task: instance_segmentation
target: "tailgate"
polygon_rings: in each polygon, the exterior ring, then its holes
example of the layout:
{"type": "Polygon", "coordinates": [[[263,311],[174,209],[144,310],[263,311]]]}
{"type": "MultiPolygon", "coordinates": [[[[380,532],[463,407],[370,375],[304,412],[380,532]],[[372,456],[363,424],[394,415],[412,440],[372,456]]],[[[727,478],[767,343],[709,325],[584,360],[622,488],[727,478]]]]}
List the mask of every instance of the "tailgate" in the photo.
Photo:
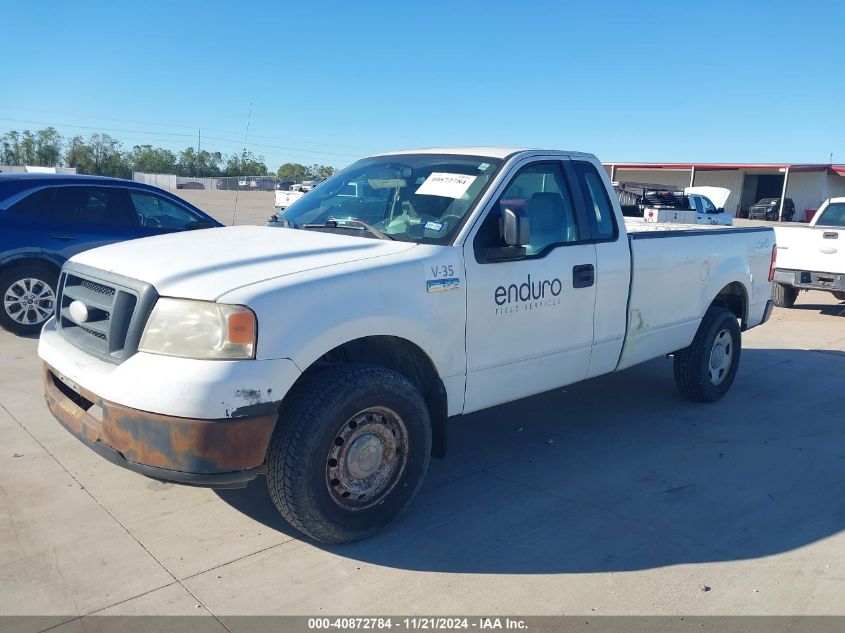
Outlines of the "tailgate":
{"type": "Polygon", "coordinates": [[[291,191],[275,190],[275,206],[284,208],[291,205],[294,202],[303,196],[303,192],[291,191]]]}
{"type": "Polygon", "coordinates": [[[782,269],[837,273],[845,273],[845,230],[832,227],[775,227],[778,250],[777,261],[777,268],[782,269]]]}

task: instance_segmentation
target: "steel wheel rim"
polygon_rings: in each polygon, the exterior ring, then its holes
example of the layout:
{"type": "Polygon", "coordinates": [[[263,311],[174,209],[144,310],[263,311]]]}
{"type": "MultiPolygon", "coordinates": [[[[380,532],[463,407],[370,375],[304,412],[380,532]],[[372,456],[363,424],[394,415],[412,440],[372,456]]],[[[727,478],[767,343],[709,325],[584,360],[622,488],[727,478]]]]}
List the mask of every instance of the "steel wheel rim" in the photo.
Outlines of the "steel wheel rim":
{"type": "Polygon", "coordinates": [[[403,420],[395,411],[386,407],[370,407],[354,415],[338,429],[328,451],[326,466],[326,483],[333,501],[347,510],[362,510],[380,503],[395,487],[406,467],[408,458],[408,432],[403,420]]]}
{"type": "Polygon", "coordinates": [[[713,385],[719,385],[724,381],[729,372],[732,362],[734,347],[733,339],[730,333],[727,329],[722,329],[716,336],[711,350],[708,369],[710,380],[713,385]]]}
{"type": "Polygon", "coordinates": [[[47,320],[54,312],[56,299],[54,291],[47,282],[36,278],[23,278],[11,284],[4,293],[4,308],[8,316],[17,323],[23,325],[37,325],[47,320]]]}

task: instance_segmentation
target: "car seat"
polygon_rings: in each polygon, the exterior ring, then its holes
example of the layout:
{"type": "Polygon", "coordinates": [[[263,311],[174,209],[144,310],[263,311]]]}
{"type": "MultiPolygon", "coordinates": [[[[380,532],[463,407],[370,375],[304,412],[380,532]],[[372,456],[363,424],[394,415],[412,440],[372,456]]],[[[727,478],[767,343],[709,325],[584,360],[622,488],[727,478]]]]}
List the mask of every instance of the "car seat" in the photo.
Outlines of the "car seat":
{"type": "Polygon", "coordinates": [[[527,204],[526,208],[530,223],[530,244],[528,248],[530,255],[539,252],[550,244],[577,240],[577,229],[572,210],[559,193],[551,192],[537,192],[532,195],[527,204]]]}

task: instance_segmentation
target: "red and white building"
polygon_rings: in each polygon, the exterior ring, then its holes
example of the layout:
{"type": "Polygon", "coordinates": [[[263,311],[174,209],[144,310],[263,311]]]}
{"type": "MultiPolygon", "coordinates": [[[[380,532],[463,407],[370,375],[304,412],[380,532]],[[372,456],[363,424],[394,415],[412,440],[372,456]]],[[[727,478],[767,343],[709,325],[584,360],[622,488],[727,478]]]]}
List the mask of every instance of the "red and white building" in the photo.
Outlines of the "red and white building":
{"type": "Polygon", "coordinates": [[[743,164],[721,163],[624,163],[603,163],[612,181],[626,181],[659,184],[682,188],[689,186],[715,186],[730,189],[731,194],[725,205],[725,210],[734,215],[747,214],[747,209],[758,200],[769,197],[780,198],[791,198],[795,204],[795,220],[804,221],[807,210],[816,210],[828,197],[845,196],[845,165],[827,164],[743,164]]]}

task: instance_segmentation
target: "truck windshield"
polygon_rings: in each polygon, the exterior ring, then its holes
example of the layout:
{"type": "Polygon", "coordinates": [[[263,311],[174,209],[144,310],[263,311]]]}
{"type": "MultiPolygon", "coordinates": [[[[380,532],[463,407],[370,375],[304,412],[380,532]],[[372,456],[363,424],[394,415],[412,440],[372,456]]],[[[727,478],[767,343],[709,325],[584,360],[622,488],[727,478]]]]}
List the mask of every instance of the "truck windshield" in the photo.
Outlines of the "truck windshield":
{"type": "Polygon", "coordinates": [[[278,218],[288,227],[333,231],[355,232],[363,237],[388,237],[396,240],[440,244],[449,243],[468,212],[472,209],[482,192],[501,166],[502,160],[485,157],[438,154],[405,154],[368,158],[357,162],[330,178],[286,209],[278,218]]]}
{"type": "Polygon", "coordinates": [[[845,203],[830,203],[827,207],[821,214],[815,223],[816,226],[845,227],[845,203]]]}

